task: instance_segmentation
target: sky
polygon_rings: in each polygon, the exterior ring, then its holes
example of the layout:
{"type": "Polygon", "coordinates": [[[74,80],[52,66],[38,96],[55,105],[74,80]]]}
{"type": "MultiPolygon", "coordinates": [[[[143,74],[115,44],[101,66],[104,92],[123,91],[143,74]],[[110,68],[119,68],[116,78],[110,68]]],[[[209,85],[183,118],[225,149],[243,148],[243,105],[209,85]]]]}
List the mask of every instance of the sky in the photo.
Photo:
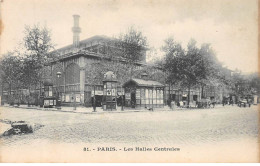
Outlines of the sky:
{"type": "Polygon", "coordinates": [[[143,32],[143,35],[147,37],[149,46],[157,50],[157,54],[148,55],[148,60],[157,57],[164,56],[160,49],[163,44],[165,39],[171,36],[185,47],[191,38],[196,39],[198,48],[203,43],[210,43],[215,51],[218,59],[223,65],[232,70],[238,69],[245,73],[255,72],[258,71],[258,7],[257,0],[94,0],[3,0],[0,10],[4,28],[1,35],[0,44],[0,54],[4,54],[8,51],[12,51],[22,40],[25,25],[31,25],[38,24],[42,26],[47,26],[51,31],[53,44],[54,42],[57,48],[67,45],[72,44],[72,33],[71,28],[73,25],[73,14],[80,14],[80,19],[79,24],[82,31],[80,35],[81,40],[97,35],[104,35],[112,37],[126,32],[129,27],[133,26],[143,32]]]}

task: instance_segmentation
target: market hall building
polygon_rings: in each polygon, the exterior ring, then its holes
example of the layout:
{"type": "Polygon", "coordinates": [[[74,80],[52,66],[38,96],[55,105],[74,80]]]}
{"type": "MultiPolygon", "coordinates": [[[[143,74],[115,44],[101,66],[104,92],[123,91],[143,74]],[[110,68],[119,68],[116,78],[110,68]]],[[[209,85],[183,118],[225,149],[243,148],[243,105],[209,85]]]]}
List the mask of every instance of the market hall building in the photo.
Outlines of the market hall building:
{"type": "MultiPolygon", "coordinates": [[[[93,98],[95,92],[96,102],[97,106],[101,106],[104,95],[104,89],[102,81],[97,81],[93,80],[94,78],[90,76],[91,74],[91,64],[99,62],[101,58],[106,59],[106,54],[108,49],[117,49],[110,45],[114,39],[104,36],[96,36],[80,41],[80,35],[81,29],[79,26],[79,15],[73,15],[74,21],[74,27],[72,28],[73,36],[73,44],[66,46],[55,51],[51,52],[59,57],[58,61],[53,63],[51,67],[50,72],[47,77],[49,77],[53,82],[53,89],[57,89],[61,97],[61,101],[62,105],[66,105],[71,106],[74,102],[78,105],[87,106],[92,106],[93,98]],[[56,73],[61,73],[59,78],[56,73]]],[[[139,54],[141,55],[139,61],[136,62],[136,68],[142,68],[146,63],[146,51],[145,49],[139,54]]],[[[117,93],[119,97],[124,94],[124,89],[119,88],[123,86],[118,83],[117,93]]]]}

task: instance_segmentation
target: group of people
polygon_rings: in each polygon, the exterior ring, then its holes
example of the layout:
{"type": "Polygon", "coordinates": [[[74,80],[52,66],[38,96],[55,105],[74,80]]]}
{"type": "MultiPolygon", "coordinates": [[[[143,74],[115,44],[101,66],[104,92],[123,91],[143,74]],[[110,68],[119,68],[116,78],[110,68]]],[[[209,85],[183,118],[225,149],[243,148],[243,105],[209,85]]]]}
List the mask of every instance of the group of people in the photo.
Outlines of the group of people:
{"type": "Polygon", "coordinates": [[[216,104],[216,102],[214,101],[208,100],[210,101],[194,101],[191,105],[191,103],[188,105],[187,106],[187,101],[181,101],[177,102],[173,101],[170,103],[171,108],[174,108],[176,104],[178,108],[192,107],[190,106],[192,105],[197,108],[214,108],[216,104]]]}
{"type": "Polygon", "coordinates": [[[223,99],[222,104],[223,106],[228,105],[232,105],[233,107],[234,101],[232,99],[228,100],[223,99]]]}

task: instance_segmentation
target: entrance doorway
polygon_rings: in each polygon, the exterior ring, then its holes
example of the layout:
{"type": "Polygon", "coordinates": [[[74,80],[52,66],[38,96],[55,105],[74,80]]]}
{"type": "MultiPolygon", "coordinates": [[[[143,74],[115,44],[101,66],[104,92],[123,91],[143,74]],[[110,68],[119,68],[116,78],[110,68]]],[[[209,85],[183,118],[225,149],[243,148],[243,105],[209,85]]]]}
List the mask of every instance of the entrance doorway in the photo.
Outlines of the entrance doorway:
{"type": "Polygon", "coordinates": [[[198,99],[198,95],[193,95],[193,101],[197,101],[198,99]]]}
{"type": "Polygon", "coordinates": [[[134,108],[135,108],[136,102],[136,96],[135,92],[131,92],[131,107],[134,108]]]}

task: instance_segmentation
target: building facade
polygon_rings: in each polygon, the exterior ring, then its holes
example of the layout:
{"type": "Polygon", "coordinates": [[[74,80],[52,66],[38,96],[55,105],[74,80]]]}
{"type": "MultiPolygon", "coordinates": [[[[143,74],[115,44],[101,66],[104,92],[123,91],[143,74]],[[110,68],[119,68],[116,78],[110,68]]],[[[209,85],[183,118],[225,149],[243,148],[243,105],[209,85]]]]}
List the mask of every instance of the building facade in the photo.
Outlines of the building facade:
{"type": "MultiPolygon", "coordinates": [[[[98,106],[102,102],[103,90],[103,85],[102,80],[98,79],[95,80],[95,74],[91,68],[93,64],[101,63],[105,63],[111,61],[117,61],[117,63],[125,64],[124,59],[120,55],[120,49],[114,46],[114,41],[115,39],[104,36],[95,36],[85,40],[79,40],[79,34],[81,30],[79,27],[79,16],[74,16],[74,27],[72,28],[73,34],[73,44],[56,50],[50,53],[60,57],[58,61],[52,63],[49,75],[53,81],[54,87],[60,93],[61,99],[63,105],[70,105],[75,102],[79,105],[90,106],[92,105],[92,98],[94,94],[96,98],[98,106]],[[57,77],[56,73],[61,73],[61,77],[57,77]]],[[[145,49],[140,52],[140,59],[135,63],[136,68],[140,68],[145,65],[146,55],[145,49]]],[[[119,88],[118,88],[118,94],[125,93],[119,88]]],[[[118,83],[118,87],[122,86],[122,83],[118,83]]]]}

